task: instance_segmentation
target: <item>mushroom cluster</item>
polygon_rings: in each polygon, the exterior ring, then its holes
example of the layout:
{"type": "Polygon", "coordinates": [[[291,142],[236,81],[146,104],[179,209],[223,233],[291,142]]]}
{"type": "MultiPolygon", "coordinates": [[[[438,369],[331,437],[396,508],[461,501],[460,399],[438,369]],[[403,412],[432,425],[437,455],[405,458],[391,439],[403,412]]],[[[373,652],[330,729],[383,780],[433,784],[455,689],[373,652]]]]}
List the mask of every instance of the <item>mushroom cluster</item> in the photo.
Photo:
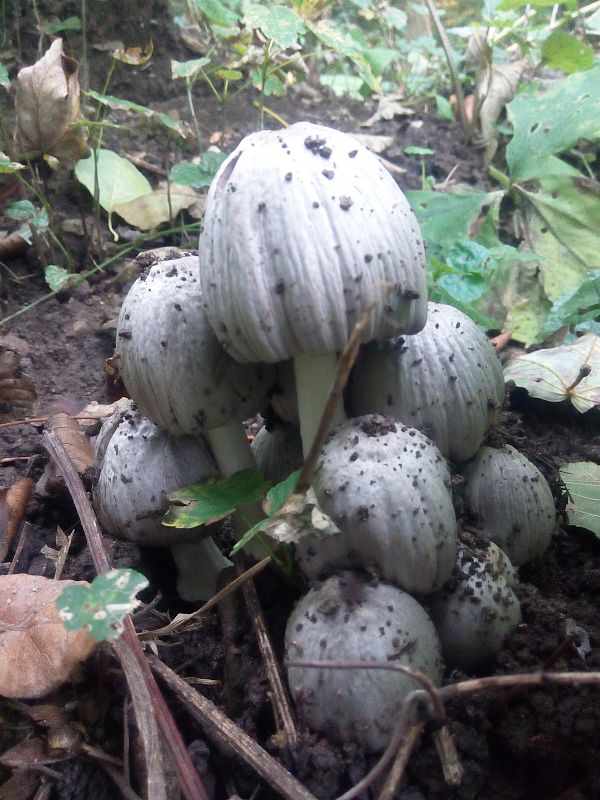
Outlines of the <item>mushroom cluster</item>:
{"type": "MultiPolygon", "coordinates": [[[[448,666],[472,671],[490,659],[521,619],[514,567],[542,554],[549,543],[555,520],[551,491],[536,467],[510,448],[497,449],[483,444],[504,400],[504,380],[497,354],[483,332],[462,311],[427,301],[423,240],[405,196],[377,158],[350,136],[322,126],[299,122],[283,131],[265,131],[247,136],[221,166],[208,192],[199,256],[156,265],[133,287],[121,311],[116,344],[126,387],[158,437],[170,437],[162,449],[207,448],[215,462],[197,461],[196,471],[218,469],[225,476],[255,463],[271,481],[280,481],[299,465],[312,444],[340,354],[359,319],[364,326],[361,351],[320,458],[313,487],[320,506],[340,530],[325,537],[307,536],[296,545],[298,564],[312,587],[293,612],[285,632],[290,689],[307,724],[343,741],[356,740],[373,752],[385,746],[399,703],[416,685],[413,677],[369,663],[393,660],[439,683],[443,656],[448,666]],[[240,421],[270,404],[269,422],[249,448],[240,421]],[[334,660],[365,663],[363,669],[333,670],[302,666],[298,662],[334,660]],[[480,536],[464,537],[452,498],[462,488],[460,512],[480,536]]],[[[146,510],[129,512],[116,526],[122,533],[149,530],[159,504],[156,494],[146,510]]],[[[124,466],[104,466],[96,502],[105,504],[104,480],[114,491],[124,466]]],[[[161,493],[188,477],[163,461],[169,480],[155,483],[161,493]]],[[[126,487],[144,479],[137,474],[126,487]]]]}

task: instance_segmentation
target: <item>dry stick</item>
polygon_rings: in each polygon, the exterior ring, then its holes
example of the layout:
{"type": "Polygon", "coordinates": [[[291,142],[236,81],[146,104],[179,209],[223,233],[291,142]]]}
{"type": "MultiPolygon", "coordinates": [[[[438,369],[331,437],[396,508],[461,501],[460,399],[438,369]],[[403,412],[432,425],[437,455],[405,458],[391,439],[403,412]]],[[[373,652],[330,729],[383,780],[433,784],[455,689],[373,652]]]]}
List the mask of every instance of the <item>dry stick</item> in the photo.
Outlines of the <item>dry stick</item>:
{"type": "Polygon", "coordinates": [[[432,0],[424,0],[429,12],[441,42],[446,58],[451,75],[461,123],[467,142],[471,139],[471,125],[466,112],[464,95],[448,37],[432,0]]]}
{"type": "MultiPolygon", "coordinates": [[[[123,668],[132,697],[139,729],[144,746],[148,773],[147,784],[149,800],[163,800],[167,797],[162,766],[162,751],[157,728],[157,721],[173,758],[182,790],[187,800],[207,800],[207,795],[192,762],[179,731],[153,676],[136,635],[131,618],[125,617],[123,635],[112,643],[123,668]]],[[[98,523],[81,480],[61,441],[54,433],[46,431],[44,435],[44,444],[62,475],[76,507],[96,570],[100,573],[108,571],[110,567],[98,523]]]]}
{"type": "Polygon", "coordinates": [[[417,722],[407,733],[402,742],[387,778],[377,800],[393,800],[402,779],[408,761],[420,738],[422,732],[425,727],[425,722],[417,722]]]}
{"type": "MultiPolygon", "coordinates": [[[[272,646],[260,604],[253,581],[249,580],[243,584],[242,589],[247,607],[253,624],[269,682],[271,687],[274,705],[279,716],[285,737],[286,745],[293,747],[298,743],[298,736],[288,696],[284,686],[278,664],[272,646]]],[[[239,577],[244,574],[237,563],[236,568],[239,577]]]]}
{"type": "Polygon", "coordinates": [[[220,746],[230,749],[256,771],[271,788],[289,800],[316,800],[312,794],[257,743],[236,725],[210,701],[192,687],[157,658],[149,655],[148,660],[152,669],[176,695],[190,713],[200,724],[207,735],[220,746]]]}
{"type": "Polygon", "coordinates": [[[434,742],[441,764],[444,777],[446,783],[452,786],[460,785],[464,774],[464,770],[460,762],[455,742],[446,724],[438,730],[434,732],[434,742]]]}

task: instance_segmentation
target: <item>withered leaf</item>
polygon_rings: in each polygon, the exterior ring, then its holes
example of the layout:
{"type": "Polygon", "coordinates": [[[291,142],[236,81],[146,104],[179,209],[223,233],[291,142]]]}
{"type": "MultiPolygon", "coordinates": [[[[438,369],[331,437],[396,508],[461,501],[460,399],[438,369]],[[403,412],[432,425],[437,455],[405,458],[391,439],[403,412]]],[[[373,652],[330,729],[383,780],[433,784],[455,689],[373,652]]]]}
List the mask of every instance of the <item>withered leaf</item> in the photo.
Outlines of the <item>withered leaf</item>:
{"type": "Polygon", "coordinates": [[[26,512],[27,505],[31,496],[33,483],[30,477],[21,477],[9,486],[0,490],[0,561],[4,561],[9,547],[17,532],[26,512]]]}
{"type": "Polygon", "coordinates": [[[32,413],[37,394],[33,380],[21,370],[20,358],[14,350],[4,349],[0,342],[0,422],[6,422],[25,417],[32,413]]]}
{"type": "Polygon", "coordinates": [[[63,51],[62,38],[54,40],[42,58],[33,65],[22,69],[18,72],[15,105],[17,122],[16,129],[16,142],[20,152],[29,157],[51,155],[63,161],[75,162],[88,153],[86,141],[87,133],[84,127],[73,125],[81,118],[80,107],[80,89],[78,77],[79,63],[66,56],[63,51]]]}

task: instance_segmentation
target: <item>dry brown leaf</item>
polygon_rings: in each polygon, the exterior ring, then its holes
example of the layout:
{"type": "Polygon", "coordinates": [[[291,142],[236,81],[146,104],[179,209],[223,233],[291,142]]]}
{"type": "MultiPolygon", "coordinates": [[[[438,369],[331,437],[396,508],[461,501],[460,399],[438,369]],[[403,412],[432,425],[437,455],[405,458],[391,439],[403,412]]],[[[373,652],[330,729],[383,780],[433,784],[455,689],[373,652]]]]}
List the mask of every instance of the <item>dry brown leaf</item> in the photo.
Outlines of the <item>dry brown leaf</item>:
{"type": "Polygon", "coordinates": [[[15,536],[25,515],[28,503],[31,496],[33,481],[28,477],[20,477],[8,487],[0,490],[0,561],[4,561],[9,547],[15,536]]]}
{"type": "Polygon", "coordinates": [[[22,371],[19,356],[14,350],[4,349],[0,341],[0,422],[6,422],[25,417],[31,415],[37,395],[35,385],[32,379],[22,371]]]}
{"type": "Polygon", "coordinates": [[[122,217],[129,224],[141,230],[151,230],[175,217],[181,211],[200,202],[202,196],[191,187],[171,183],[169,188],[163,183],[149,194],[141,196],[129,202],[120,204],[114,206],[114,211],[122,217]]]}
{"type": "Polygon", "coordinates": [[[82,432],[89,437],[96,435],[104,421],[119,409],[124,408],[129,404],[127,398],[120,398],[109,404],[100,404],[96,401],[93,401],[84,407],[78,414],[79,419],[77,421],[82,432]]]}
{"type": "Polygon", "coordinates": [[[42,577],[23,574],[0,576],[0,695],[9,698],[39,698],[54,690],[73,677],[77,668],[95,649],[97,643],[87,630],[67,631],[59,618],[55,603],[57,598],[66,587],[72,585],[90,585],[85,582],[67,580],[57,581],[42,577]]]}
{"type": "Polygon", "coordinates": [[[495,153],[497,146],[496,122],[504,108],[516,95],[518,84],[526,64],[525,60],[521,59],[512,63],[501,65],[492,64],[485,66],[477,77],[476,91],[479,107],[479,119],[482,142],[485,146],[484,160],[486,164],[490,163],[495,153]]]}
{"type": "Polygon", "coordinates": [[[396,117],[414,115],[415,111],[405,106],[400,101],[405,98],[401,92],[396,94],[384,95],[379,96],[377,110],[372,116],[361,124],[361,127],[371,127],[375,122],[392,120],[396,117]]]}
{"type": "Polygon", "coordinates": [[[136,46],[125,48],[116,48],[111,54],[113,58],[129,65],[141,66],[147,62],[152,57],[153,51],[153,42],[151,40],[143,46],[136,46]]]}
{"type": "Polygon", "coordinates": [[[72,124],[81,119],[80,106],[80,89],[78,77],[79,63],[63,54],[62,39],[55,39],[42,58],[33,65],[22,69],[18,72],[15,105],[17,122],[16,131],[16,141],[19,151],[28,157],[40,155],[51,155],[62,161],[73,162],[89,153],[86,142],[87,135],[86,128],[72,124]]]}
{"type": "Polygon", "coordinates": [[[83,475],[89,467],[93,466],[94,462],[93,450],[89,439],[82,433],[76,420],[64,412],[59,412],[49,417],[46,425],[47,429],[52,431],[58,436],[79,474],[83,475]]]}

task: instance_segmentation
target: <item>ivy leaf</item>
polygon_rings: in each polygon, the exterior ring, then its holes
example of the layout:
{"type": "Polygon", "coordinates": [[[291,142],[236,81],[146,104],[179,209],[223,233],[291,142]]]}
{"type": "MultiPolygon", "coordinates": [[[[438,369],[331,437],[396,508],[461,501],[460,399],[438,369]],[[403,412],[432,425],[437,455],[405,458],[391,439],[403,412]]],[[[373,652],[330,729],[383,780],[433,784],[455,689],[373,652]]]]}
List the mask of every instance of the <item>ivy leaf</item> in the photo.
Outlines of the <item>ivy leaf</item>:
{"type": "Polygon", "coordinates": [[[44,277],[47,284],[51,290],[57,292],[69,287],[77,284],[82,281],[82,277],[71,273],[63,267],[51,264],[44,269],[44,277]]]}
{"type": "Polygon", "coordinates": [[[173,166],[170,172],[169,177],[170,181],[177,184],[191,187],[198,189],[209,186],[222,163],[227,158],[227,154],[206,151],[202,156],[199,164],[188,162],[181,162],[173,166]]]}
{"type": "Polygon", "coordinates": [[[600,465],[593,462],[576,462],[567,464],[560,468],[560,475],[569,493],[570,497],[566,508],[569,524],[591,530],[600,539],[600,465]]]}
{"type": "Polygon", "coordinates": [[[552,33],[544,42],[542,46],[542,60],[550,67],[560,69],[569,74],[589,69],[594,65],[595,57],[593,47],[581,41],[575,36],[566,32],[557,30],[552,33]]]}
{"type": "Polygon", "coordinates": [[[67,630],[76,630],[86,627],[96,641],[104,641],[118,637],[123,632],[123,618],[140,604],[135,596],[148,585],[147,578],[132,569],[114,569],[96,577],[90,586],[73,585],[66,588],[56,600],[59,616],[67,630]]]}
{"type": "Polygon", "coordinates": [[[163,518],[163,524],[167,526],[187,529],[214,523],[232,514],[238,507],[261,500],[271,485],[256,470],[242,470],[225,479],[211,477],[202,483],[183,488],[169,495],[169,499],[175,503],[182,503],[186,505],[172,505],[163,518]]]}
{"type": "Polygon", "coordinates": [[[291,9],[280,5],[267,5],[251,4],[247,7],[243,22],[250,28],[258,29],[268,38],[273,40],[283,51],[298,44],[298,38],[306,29],[303,19],[291,9]]]}

